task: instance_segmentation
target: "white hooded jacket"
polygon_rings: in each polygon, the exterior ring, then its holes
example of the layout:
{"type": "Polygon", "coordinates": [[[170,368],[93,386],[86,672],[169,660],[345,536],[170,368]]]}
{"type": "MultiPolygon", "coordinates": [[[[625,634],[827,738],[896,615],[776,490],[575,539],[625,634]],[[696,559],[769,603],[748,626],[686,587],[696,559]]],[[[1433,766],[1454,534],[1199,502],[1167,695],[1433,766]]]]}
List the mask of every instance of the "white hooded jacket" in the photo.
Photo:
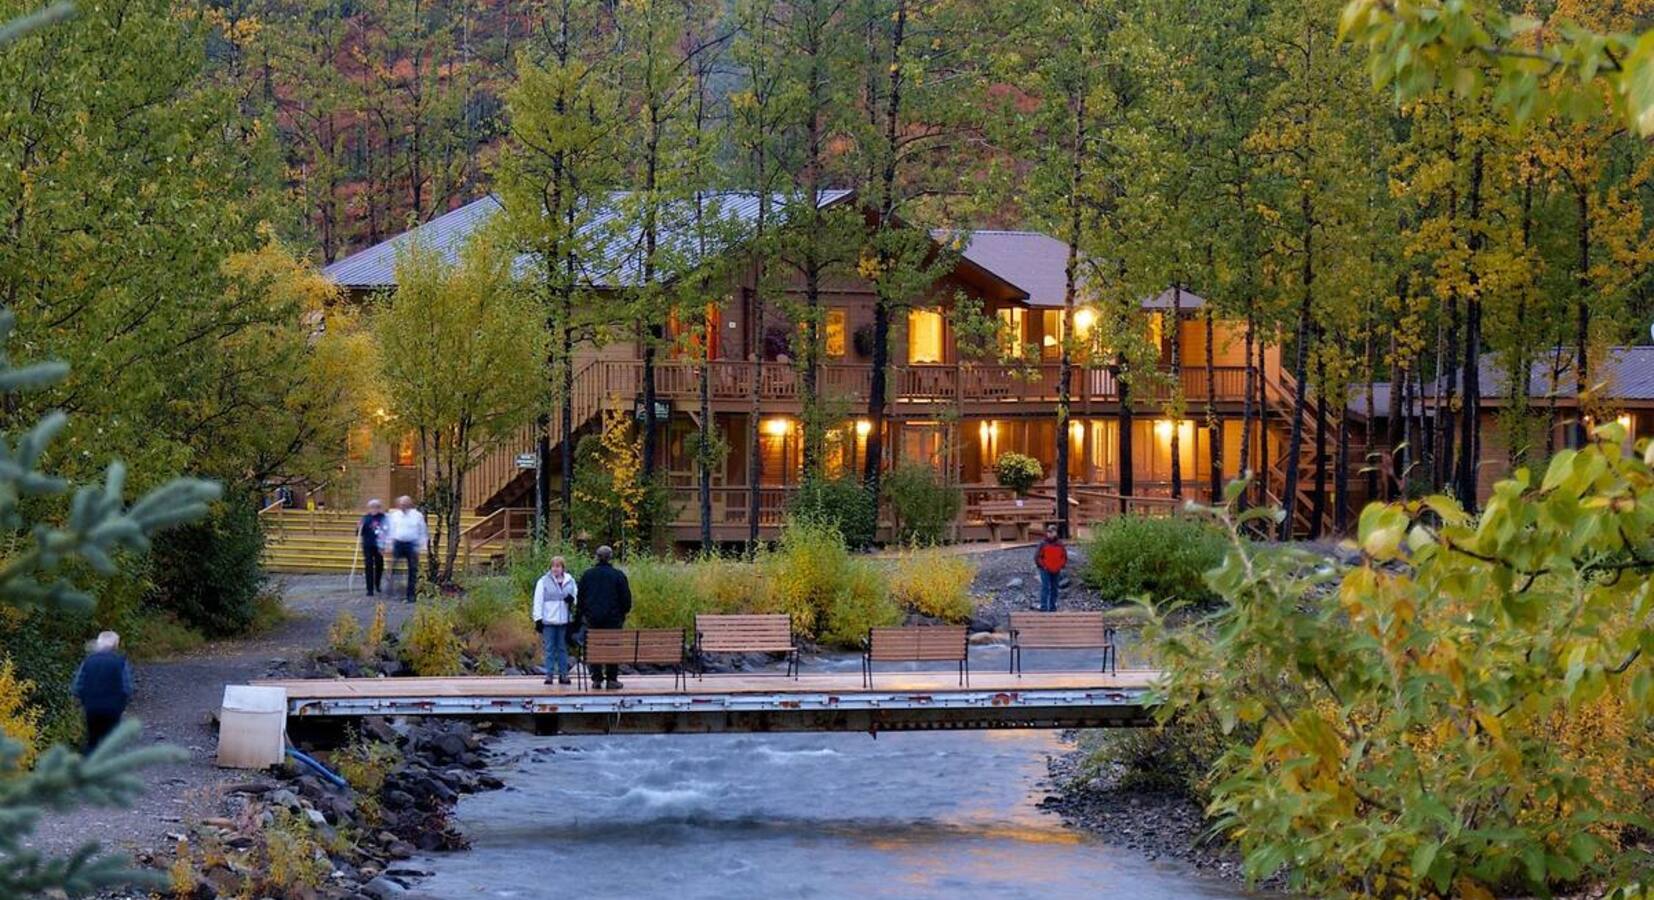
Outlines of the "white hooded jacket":
{"type": "Polygon", "coordinates": [[[552,573],[547,572],[538,579],[534,591],[532,615],[535,622],[551,625],[565,625],[571,621],[573,604],[577,595],[577,580],[565,572],[561,582],[556,581],[552,573]]]}

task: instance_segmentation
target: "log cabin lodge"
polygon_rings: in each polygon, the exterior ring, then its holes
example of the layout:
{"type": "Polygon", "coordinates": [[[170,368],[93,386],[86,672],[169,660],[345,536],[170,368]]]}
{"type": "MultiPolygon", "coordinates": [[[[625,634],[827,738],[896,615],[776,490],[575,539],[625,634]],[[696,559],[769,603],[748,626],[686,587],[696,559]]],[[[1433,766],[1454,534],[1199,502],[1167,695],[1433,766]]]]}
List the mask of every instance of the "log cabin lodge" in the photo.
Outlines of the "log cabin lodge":
{"type": "MultiPolygon", "coordinates": [[[[1170,378],[1158,387],[1133,391],[1131,460],[1120,459],[1120,395],[1111,369],[1077,358],[1071,378],[1071,420],[1067,435],[1057,435],[1056,410],[1067,244],[1037,231],[972,231],[950,272],[937,279],[929,296],[893,324],[884,466],[912,460],[933,466],[965,494],[957,535],[964,540],[987,537],[981,504],[1012,496],[994,480],[993,462],[1010,450],[1038,459],[1046,477],[1032,494],[1052,498],[1058,439],[1070,441],[1071,517],[1077,525],[1132,508],[1151,512],[1171,508],[1171,437],[1177,432],[1184,497],[1207,499],[1211,477],[1205,409],[1209,397],[1219,420],[1223,480],[1236,477],[1241,441],[1251,439],[1252,468],[1261,471],[1271,498],[1281,496],[1294,390],[1276,341],[1259,339],[1252,434],[1242,434],[1247,365],[1243,323],[1219,318],[1211,323],[1212,363],[1208,377],[1205,300],[1192,292],[1166,290],[1140,303],[1150,337],[1160,344],[1162,368],[1171,377],[1173,328],[1180,341],[1180,383],[1187,413],[1179,422],[1166,417],[1170,378]],[[959,358],[947,310],[959,294],[976,298],[1019,339],[1008,352],[1035,355],[1009,364],[968,364],[959,358]],[[1129,499],[1119,494],[1121,465],[1131,465],[1133,486],[1129,499]]],[[[713,531],[718,542],[744,541],[749,533],[748,421],[756,401],[760,423],[760,534],[772,537],[801,474],[800,376],[788,353],[784,304],[768,298],[760,322],[754,316],[755,279],[750,271],[731,284],[725,303],[707,307],[711,411],[729,449],[712,478],[713,531]]],[[[845,412],[842,427],[829,434],[826,463],[831,474],[862,469],[871,422],[866,418],[875,296],[870,284],[852,275],[830,278],[820,291],[825,323],[821,394],[845,412]]],[[[700,406],[700,352],[675,343],[657,354],[657,410],[666,417],[655,460],[673,490],[673,541],[695,543],[700,535],[694,452],[700,406]]],[[[551,421],[551,483],[561,478],[559,444],[599,429],[605,410],[641,410],[642,354],[637,340],[577,347],[574,365],[573,434],[562,434],[556,412],[551,421]]],[[[367,498],[419,494],[417,443],[389,422],[362,425],[352,436],[340,478],[313,494],[328,508],[355,509],[367,498]]],[[[484,197],[326,267],[323,273],[355,300],[395,288],[397,249],[416,241],[455,261],[464,242],[501,209],[496,198],[484,197]]],[[[518,466],[519,457],[534,451],[537,435],[529,427],[481,459],[462,487],[465,506],[477,517],[515,510],[525,523],[533,502],[535,472],[518,466]]],[[[1369,417],[1363,390],[1352,390],[1349,408],[1321,417],[1313,396],[1306,412],[1300,465],[1299,522],[1307,526],[1319,423],[1348,415],[1352,429],[1383,429],[1384,403],[1369,417]]],[[[751,194],[721,194],[720,214],[737,222],[750,221],[758,205],[751,194]]],[[[624,289],[635,266],[615,265],[609,282],[590,285],[595,296],[624,289]]],[[[1096,322],[1096,310],[1080,305],[1073,326],[1082,334],[1096,322]]],[[[1364,478],[1350,475],[1350,510],[1365,502],[1364,478]]],[[[1351,440],[1350,473],[1361,471],[1363,442],[1351,440]]],[[[843,191],[822,194],[823,207],[855,202],[843,191]]],[[[1323,445],[1333,454],[1338,444],[1331,433],[1323,445]]],[[[801,295],[797,281],[781,289],[801,295]]]]}

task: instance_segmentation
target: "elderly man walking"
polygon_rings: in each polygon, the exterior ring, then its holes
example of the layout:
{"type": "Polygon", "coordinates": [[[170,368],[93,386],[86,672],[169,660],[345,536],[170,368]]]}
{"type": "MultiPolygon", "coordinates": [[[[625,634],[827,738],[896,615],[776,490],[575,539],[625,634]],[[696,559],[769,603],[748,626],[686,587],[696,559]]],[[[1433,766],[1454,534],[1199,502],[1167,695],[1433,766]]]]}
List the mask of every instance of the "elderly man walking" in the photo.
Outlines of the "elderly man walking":
{"type": "MultiPolygon", "coordinates": [[[[595,551],[596,564],[582,574],[578,583],[579,613],[582,621],[588,628],[611,629],[622,628],[633,604],[627,575],[612,565],[613,549],[604,544],[595,551]]],[[[593,688],[617,690],[624,686],[618,680],[618,665],[590,665],[593,688]]]]}
{"type": "Polygon", "coordinates": [[[415,507],[411,497],[405,495],[398,498],[396,502],[397,508],[387,513],[385,526],[392,546],[392,562],[393,570],[397,561],[406,561],[406,602],[413,602],[415,598],[419,557],[429,543],[429,536],[424,514],[415,507]]]}
{"type": "Polygon", "coordinates": [[[118,651],[119,635],[112,631],[103,631],[93,642],[92,651],[79,666],[74,675],[71,690],[84,710],[86,738],[85,753],[91,754],[119,723],[134,692],[131,664],[118,651]]]}
{"type": "Polygon", "coordinates": [[[386,514],[380,499],[370,499],[367,504],[367,511],[358,524],[358,534],[364,562],[364,574],[367,596],[373,596],[377,593],[382,593],[385,562],[383,553],[386,540],[386,514]]]}

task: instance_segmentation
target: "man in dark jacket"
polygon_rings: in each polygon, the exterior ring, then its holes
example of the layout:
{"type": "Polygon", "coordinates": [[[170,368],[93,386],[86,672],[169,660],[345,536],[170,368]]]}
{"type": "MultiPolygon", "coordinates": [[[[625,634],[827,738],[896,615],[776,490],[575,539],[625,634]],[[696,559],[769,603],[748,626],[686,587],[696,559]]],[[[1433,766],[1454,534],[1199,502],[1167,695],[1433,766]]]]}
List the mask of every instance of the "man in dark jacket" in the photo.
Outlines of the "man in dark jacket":
{"type": "MultiPolygon", "coordinates": [[[[612,565],[613,550],[607,545],[596,548],[596,565],[587,569],[580,578],[577,591],[578,617],[582,625],[590,628],[609,629],[622,628],[633,604],[627,576],[612,565]]],[[[618,665],[590,665],[593,688],[617,690],[624,686],[618,681],[618,665]]]]}
{"type": "Polygon", "coordinates": [[[118,652],[119,635],[112,631],[104,631],[94,641],[93,650],[75,672],[71,691],[83,707],[86,727],[86,753],[90,754],[119,723],[134,690],[131,666],[124,656],[118,652]]]}
{"type": "Polygon", "coordinates": [[[360,521],[358,528],[360,546],[364,561],[364,571],[367,596],[382,592],[382,583],[385,566],[383,551],[386,540],[386,516],[380,499],[371,499],[367,505],[367,511],[360,521]]]}

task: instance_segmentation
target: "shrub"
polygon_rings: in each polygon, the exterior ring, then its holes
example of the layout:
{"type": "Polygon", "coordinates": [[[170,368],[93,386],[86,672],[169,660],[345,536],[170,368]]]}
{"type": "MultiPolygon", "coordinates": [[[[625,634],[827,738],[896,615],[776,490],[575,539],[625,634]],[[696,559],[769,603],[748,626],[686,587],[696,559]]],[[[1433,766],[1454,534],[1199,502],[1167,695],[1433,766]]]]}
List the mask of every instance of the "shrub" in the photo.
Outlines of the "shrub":
{"type": "Polygon", "coordinates": [[[850,565],[850,558],[842,536],[833,527],[807,520],[786,523],[777,549],[761,558],[759,566],[765,589],[762,604],[764,611],[788,613],[794,627],[801,634],[816,636],[823,624],[824,614],[837,593],[850,565]]]}
{"type": "Polygon", "coordinates": [[[1010,489],[1018,496],[1025,496],[1030,489],[1045,476],[1038,460],[1018,452],[1004,452],[995,460],[994,471],[997,483],[1001,486],[1010,489]]]}
{"type": "MultiPolygon", "coordinates": [[[[25,770],[31,766],[40,749],[40,711],[30,705],[29,700],[34,688],[32,681],[18,677],[16,668],[11,658],[0,659],[0,734],[19,745],[22,753],[16,760],[17,768],[25,770]]],[[[4,776],[4,770],[0,770],[0,777],[4,776]]]]}
{"type": "Polygon", "coordinates": [[[955,554],[945,554],[935,550],[912,550],[896,558],[889,571],[890,594],[893,601],[922,615],[952,623],[966,622],[974,614],[976,603],[971,591],[978,566],[968,558],[955,554]]]}
{"type": "Polygon", "coordinates": [[[214,504],[207,520],[168,530],[156,537],[152,551],[154,590],[148,605],[174,613],[181,621],[211,636],[243,634],[254,622],[254,602],[265,580],[260,562],[263,546],[263,534],[254,503],[247,497],[233,497],[214,504]]]}
{"type": "Polygon", "coordinates": [[[707,610],[709,605],[700,594],[686,565],[650,557],[634,557],[624,567],[632,592],[633,606],[627,625],[640,628],[692,628],[694,614],[707,610]]]}
{"type": "Polygon", "coordinates": [[[451,607],[441,600],[419,600],[413,614],[404,626],[401,644],[404,660],[417,676],[448,676],[461,674],[463,669],[462,656],[462,640],[457,628],[456,618],[451,607]]]}
{"type": "Polygon", "coordinates": [[[378,654],[383,647],[387,634],[387,607],[384,601],[376,603],[373,616],[364,638],[364,649],[369,655],[378,654]]]}
{"type": "Polygon", "coordinates": [[[643,478],[638,442],[632,427],[620,418],[606,418],[602,432],[583,436],[576,445],[573,492],[574,500],[570,514],[574,532],[594,543],[606,543],[618,548],[647,549],[665,534],[671,519],[671,493],[664,480],[664,473],[653,479],[643,478]]]}
{"type": "Polygon", "coordinates": [[[1124,601],[1145,595],[1158,605],[1177,600],[1199,603],[1212,603],[1218,597],[1205,582],[1206,573],[1221,565],[1228,545],[1224,534],[1207,521],[1192,517],[1151,517],[1123,516],[1099,524],[1086,548],[1081,578],[1108,600],[1124,601]]]}
{"type": "MultiPolygon", "coordinates": [[[[1239,845],[1249,878],[1287,870],[1297,892],[1314,896],[1544,896],[1623,878],[1647,863],[1618,845],[1645,835],[1654,791],[1654,658],[1654,610],[1648,547],[1654,535],[1654,471],[1642,456],[1622,453],[1623,427],[1598,427],[1599,443],[1560,452],[1540,479],[1524,469],[1495,485],[1479,517],[1448,497],[1367,506],[1359,521],[1360,564],[1341,568],[1303,547],[1234,543],[1210,582],[1228,602],[1198,628],[1148,627],[1161,670],[1162,720],[1208,713],[1227,731],[1258,729],[1215,762],[1208,808],[1239,845]]],[[[1226,518],[1232,534],[1245,526],[1245,516],[1226,518]]]]}
{"type": "Polygon", "coordinates": [[[520,593],[512,581],[497,576],[466,581],[464,591],[453,601],[453,612],[456,627],[461,634],[479,635],[496,622],[509,619],[519,619],[531,625],[532,588],[520,593]]]}
{"type": "Polygon", "coordinates": [[[197,630],[182,623],[173,614],[157,611],[146,611],[130,622],[122,633],[122,644],[130,658],[139,661],[155,660],[172,657],[198,649],[205,644],[206,638],[197,630]]]}
{"type": "Polygon", "coordinates": [[[317,840],[310,822],[304,817],[284,808],[275,810],[273,821],[261,831],[266,859],[264,869],[263,892],[277,896],[294,896],[311,893],[322,884],[331,869],[325,850],[317,840]]]}
{"type": "Polygon", "coordinates": [[[904,543],[933,544],[943,541],[959,514],[963,499],[957,488],[943,483],[934,469],[926,465],[908,462],[899,465],[884,477],[883,492],[890,503],[897,525],[897,539],[904,543]]]}
{"type": "Polygon", "coordinates": [[[252,620],[246,631],[249,635],[266,634],[294,618],[286,608],[282,596],[275,591],[262,591],[254,598],[252,620]]]}
{"type": "Polygon", "coordinates": [[[531,598],[535,583],[549,569],[551,558],[563,556],[568,572],[576,578],[594,563],[592,557],[576,546],[558,541],[535,546],[531,545],[513,549],[507,557],[506,573],[519,596],[531,598]]]}
{"type": "Polygon", "coordinates": [[[369,823],[378,823],[380,816],[379,796],[389,775],[402,761],[401,751],[393,744],[366,740],[354,735],[352,741],[332,757],[335,770],[347,781],[354,792],[357,805],[369,823]]]}
{"type": "Polygon", "coordinates": [[[813,522],[831,527],[839,533],[847,547],[858,548],[872,544],[876,535],[876,507],[860,479],[848,475],[837,478],[809,478],[787,504],[787,514],[790,519],[813,522]]]}
{"type": "Polygon", "coordinates": [[[1225,734],[1218,720],[1207,712],[1196,712],[1174,723],[1150,728],[1097,730],[1082,733],[1081,747],[1086,753],[1087,767],[1093,771],[1112,770],[1118,787],[1128,790],[1168,792],[1205,804],[1211,799],[1213,768],[1224,753],[1256,738],[1256,728],[1237,728],[1234,733],[1225,734]]]}
{"type": "Polygon", "coordinates": [[[704,611],[714,613],[736,613],[755,611],[762,603],[762,586],[756,567],[751,563],[735,558],[714,555],[698,558],[691,564],[689,574],[693,588],[705,606],[704,611]]]}
{"type": "Polygon", "coordinates": [[[361,627],[354,614],[347,610],[340,610],[328,631],[328,644],[331,651],[336,654],[360,658],[363,654],[363,637],[361,627]]]}
{"type": "Polygon", "coordinates": [[[841,582],[827,604],[821,638],[824,642],[841,647],[858,647],[866,637],[870,628],[898,625],[902,618],[901,608],[890,598],[886,585],[885,574],[873,560],[855,559],[842,570],[841,582]]]}

